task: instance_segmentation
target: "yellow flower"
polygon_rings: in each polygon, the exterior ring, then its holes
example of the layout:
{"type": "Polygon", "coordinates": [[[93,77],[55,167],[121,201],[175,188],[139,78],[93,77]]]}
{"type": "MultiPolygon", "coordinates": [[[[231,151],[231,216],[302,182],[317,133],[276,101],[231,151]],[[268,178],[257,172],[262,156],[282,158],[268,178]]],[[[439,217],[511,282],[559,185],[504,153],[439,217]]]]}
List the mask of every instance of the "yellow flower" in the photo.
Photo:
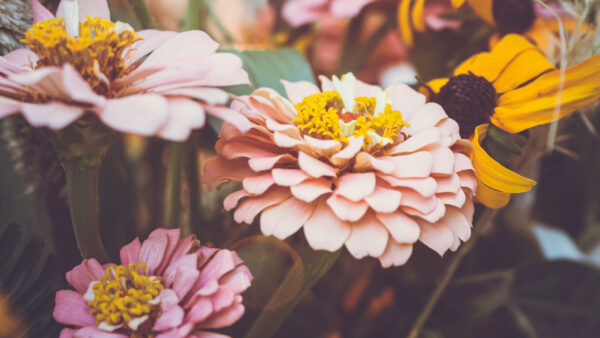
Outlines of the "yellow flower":
{"type": "Polygon", "coordinates": [[[595,55],[565,70],[562,91],[560,85],[560,72],[543,54],[541,50],[520,35],[508,34],[491,51],[477,54],[469,58],[456,68],[452,77],[432,80],[428,83],[429,99],[442,105],[448,115],[458,122],[462,137],[472,139],[473,149],[472,158],[480,185],[477,196],[478,200],[487,206],[497,208],[506,204],[510,193],[519,193],[528,191],[536,182],[513,172],[490,157],[480,145],[486,134],[490,122],[509,133],[517,133],[530,128],[557,120],[599,99],[600,95],[600,55],[595,55]],[[554,108],[558,104],[560,108],[557,115],[554,108]]]}

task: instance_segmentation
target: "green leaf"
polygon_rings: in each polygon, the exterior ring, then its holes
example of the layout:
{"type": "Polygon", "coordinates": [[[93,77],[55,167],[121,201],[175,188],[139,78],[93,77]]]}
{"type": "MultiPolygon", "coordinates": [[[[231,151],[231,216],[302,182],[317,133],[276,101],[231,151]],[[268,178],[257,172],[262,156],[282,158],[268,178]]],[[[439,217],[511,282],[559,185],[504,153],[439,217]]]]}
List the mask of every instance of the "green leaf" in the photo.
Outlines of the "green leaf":
{"type": "Polygon", "coordinates": [[[488,130],[487,137],[508,151],[512,153],[517,155],[521,155],[521,150],[518,144],[512,139],[511,134],[499,128],[492,124],[491,123],[488,130]]]}

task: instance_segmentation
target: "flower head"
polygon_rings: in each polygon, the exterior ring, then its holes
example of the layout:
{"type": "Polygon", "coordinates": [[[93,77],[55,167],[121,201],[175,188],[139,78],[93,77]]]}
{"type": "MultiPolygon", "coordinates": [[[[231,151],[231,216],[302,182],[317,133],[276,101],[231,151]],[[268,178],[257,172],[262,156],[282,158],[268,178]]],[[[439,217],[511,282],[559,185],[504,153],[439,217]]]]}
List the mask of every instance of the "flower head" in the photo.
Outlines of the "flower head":
{"type": "Polygon", "coordinates": [[[228,100],[227,92],[213,87],[249,83],[240,58],[232,54],[215,53],[218,44],[202,31],[190,31],[182,33],[151,30],[135,32],[129,24],[111,21],[106,0],[64,0],[60,3],[56,17],[35,0],[33,4],[35,22],[22,41],[30,48],[16,50],[0,58],[0,118],[20,111],[33,126],[62,129],[83,117],[85,113],[92,113],[105,125],[118,131],[157,136],[178,141],[185,140],[191,130],[204,125],[206,112],[239,124],[242,129],[246,121],[220,106],[228,100]]]}
{"type": "Polygon", "coordinates": [[[359,13],[361,9],[374,0],[288,0],[283,7],[283,17],[293,26],[298,26],[325,18],[329,16],[337,18],[347,18],[352,17],[359,13]]]}
{"type": "Polygon", "coordinates": [[[472,139],[474,151],[472,157],[478,179],[485,184],[478,184],[478,200],[490,207],[500,207],[507,203],[509,193],[520,193],[528,191],[536,182],[517,174],[506,168],[489,156],[481,146],[480,142],[485,136],[490,122],[509,133],[517,133],[530,128],[557,120],[599,99],[600,95],[600,55],[596,55],[564,70],[564,88],[561,88],[561,72],[544,55],[542,51],[520,35],[508,34],[491,51],[477,54],[469,58],[456,68],[452,77],[432,80],[428,83],[429,99],[440,104],[444,108],[448,115],[458,122],[462,137],[472,139]],[[559,104],[559,111],[554,109],[559,104]]]}
{"type": "Polygon", "coordinates": [[[56,321],[76,328],[66,328],[61,333],[61,337],[89,337],[101,334],[112,337],[172,336],[181,337],[202,335],[202,330],[226,327],[237,321],[244,313],[241,293],[249,287],[252,275],[235,252],[201,246],[193,236],[181,239],[179,230],[156,229],[142,244],[137,238],[120,250],[121,264],[100,264],[94,259],[87,259],[66,274],[67,281],[75,290],[58,290],[53,314],[56,321]]]}
{"type": "Polygon", "coordinates": [[[357,258],[368,256],[377,257],[383,266],[402,265],[411,255],[413,243],[420,240],[441,255],[449,249],[454,250],[469,237],[473,210],[472,196],[475,189],[475,180],[465,144],[458,134],[458,126],[437,103],[425,103],[425,97],[403,84],[384,89],[357,81],[351,73],[338,79],[321,78],[322,90],[309,82],[284,83],[290,101],[269,89],[259,89],[249,96],[239,98],[232,105],[254,124],[246,133],[227,123],[222,126],[221,139],[215,144],[218,155],[208,160],[205,167],[204,181],[209,184],[228,179],[242,182],[244,188],[228,196],[224,202],[225,210],[235,209],[234,220],[251,224],[259,213],[262,233],[284,239],[302,228],[312,249],[334,251],[344,246],[357,258]]]}

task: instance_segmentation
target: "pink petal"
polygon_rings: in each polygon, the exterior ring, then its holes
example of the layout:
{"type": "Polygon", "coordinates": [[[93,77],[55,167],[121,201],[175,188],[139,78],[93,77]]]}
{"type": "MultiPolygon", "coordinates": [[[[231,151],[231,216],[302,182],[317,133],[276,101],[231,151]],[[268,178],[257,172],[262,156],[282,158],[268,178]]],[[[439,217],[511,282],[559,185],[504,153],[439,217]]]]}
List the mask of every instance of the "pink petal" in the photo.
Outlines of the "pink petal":
{"type": "Polygon", "coordinates": [[[220,286],[217,292],[210,296],[211,301],[212,301],[215,313],[225,309],[233,304],[235,300],[236,296],[232,289],[225,286],[220,286]]]}
{"type": "MultiPolygon", "coordinates": [[[[234,270],[236,266],[240,264],[240,259],[235,252],[225,249],[217,250],[217,251],[203,268],[197,282],[196,287],[201,287],[213,280],[219,281],[221,277],[234,270]]],[[[213,294],[216,289],[212,292],[213,294]]]]}
{"type": "Polygon", "coordinates": [[[381,256],[379,256],[379,260],[383,268],[387,268],[393,266],[399,266],[403,265],[407,262],[410,257],[412,253],[413,245],[404,243],[398,243],[390,239],[388,242],[387,248],[381,256]]]}
{"type": "Polygon", "coordinates": [[[227,211],[229,211],[236,207],[239,202],[240,199],[248,196],[248,192],[244,190],[239,190],[230,194],[225,198],[223,202],[224,208],[227,211]]]}
{"type": "Polygon", "coordinates": [[[422,106],[414,115],[408,124],[410,125],[407,129],[410,135],[414,135],[418,133],[423,130],[436,126],[439,122],[447,117],[447,116],[443,108],[437,103],[429,102],[422,106]]]}
{"type": "Polygon", "coordinates": [[[331,158],[332,163],[338,167],[346,165],[351,159],[353,159],[356,154],[361,150],[364,143],[364,138],[361,136],[357,137],[351,137],[347,140],[349,140],[349,144],[342,150],[338,152],[334,155],[331,158]]]}
{"type": "Polygon", "coordinates": [[[268,173],[260,176],[248,177],[244,178],[242,182],[244,188],[248,193],[258,195],[263,194],[268,188],[272,186],[275,182],[271,174],[272,173],[268,173]]]}
{"type": "Polygon", "coordinates": [[[199,277],[200,273],[195,267],[191,267],[183,265],[180,265],[177,269],[172,287],[175,291],[180,299],[184,299],[188,293],[192,288],[195,284],[199,277]]]}
{"type": "Polygon", "coordinates": [[[191,30],[173,35],[167,39],[163,40],[162,44],[144,60],[140,68],[144,68],[149,66],[168,65],[173,64],[174,58],[173,56],[176,55],[177,59],[182,59],[187,57],[207,55],[215,52],[218,47],[218,43],[211,38],[204,32],[196,30],[191,30]]]}
{"type": "Polygon", "coordinates": [[[237,321],[242,317],[245,311],[244,306],[240,304],[236,304],[218,313],[214,314],[207,320],[199,325],[199,327],[204,328],[221,328],[230,326],[237,321]]]}
{"type": "Polygon", "coordinates": [[[376,158],[366,152],[360,152],[355,156],[354,170],[375,170],[384,173],[389,174],[394,171],[394,166],[391,162],[376,158]]]}
{"type": "Polygon", "coordinates": [[[73,336],[75,338],[128,338],[127,335],[109,332],[102,330],[98,329],[94,326],[90,326],[86,327],[76,330],[73,336]]]}
{"type": "Polygon", "coordinates": [[[429,213],[424,213],[420,211],[410,207],[401,207],[402,210],[409,215],[416,216],[430,223],[434,223],[440,220],[445,214],[445,206],[442,201],[438,199],[436,203],[435,209],[429,213]]]}
{"type": "Polygon", "coordinates": [[[453,245],[454,241],[454,234],[450,228],[446,224],[442,222],[432,223],[420,221],[419,224],[421,228],[420,241],[430,248],[435,251],[441,256],[453,245]]]}
{"type": "Polygon", "coordinates": [[[341,248],[341,247],[350,235],[351,229],[349,223],[338,218],[331,210],[325,202],[321,201],[318,204],[312,216],[304,225],[304,232],[309,245],[316,250],[325,250],[333,252],[341,248]]]}
{"type": "Polygon", "coordinates": [[[95,326],[96,324],[95,318],[90,313],[90,308],[87,303],[83,298],[81,294],[71,290],[59,290],[56,294],[53,315],[54,319],[61,324],[77,326],[95,326]]]}
{"type": "Polygon", "coordinates": [[[447,193],[437,194],[437,197],[446,205],[453,206],[458,208],[462,207],[466,200],[466,195],[462,189],[460,189],[455,193],[447,193]]]}
{"type": "MultiPolygon", "coordinates": [[[[79,21],[82,22],[87,19],[87,16],[96,17],[101,17],[104,19],[110,20],[110,13],[107,1],[105,0],[79,0],[79,21]]],[[[62,0],[59,5],[57,11],[56,18],[64,18],[64,2],[69,0],[62,0]]]]}
{"type": "Polygon", "coordinates": [[[181,98],[168,98],[168,118],[166,124],[160,129],[159,136],[164,139],[181,142],[186,140],[193,129],[201,128],[205,123],[206,118],[204,111],[199,103],[189,99],[181,98]]]}
{"type": "Polygon", "coordinates": [[[59,335],[59,338],[73,338],[76,331],[77,330],[67,328],[63,328],[65,329],[62,329],[59,335]]]}
{"type": "Polygon", "coordinates": [[[182,96],[191,98],[203,101],[210,104],[225,104],[229,99],[229,94],[223,90],[218,88],[193,87],[191,88],[178,88],[170,90],[164,92],[164,94],[172,96],[182,96]]]}
{"type": "Polygon", "coordinates": [[[21,105],[16,101],[8,100],[0,97],[0,118],[3,118],[11,115],[20,111],[21,111],[21,105]]]}
{"type": "Polygon", "coordinates": [[[367,256],[378,257],[383,254],[388,242],[388,232],[372,213],[368,213],[367,215],[357,222],[351,224],[352,232],[345,245],[348,250],[355,258],[360,259],[367,256]]]}
{"type": "Polygon", "coordinates": [[[454,153],[455,158],[454,161],[454,171],[457,172],[465,171],[469,170],[474,171],[473,165],[469,157],[461,153],[454,153]]]}
{"type": "Polygon", "coordinates": [[[456,193],[460,190],[461,186],[461,181],[459,175],[453,174],[452,176],[440,178],[436,179],[437,183],[437,187],[435,191],[437,193],[456,193]]]}
{"type": "Polygon", "coordinates": [[[376,213],[376,216],[381,223],[386,227],[395,242],[402,243],[414,243],[419,239],[420,233],[420,228],[417,222],[412,218],[400,211],[392,213],[376,213]]]}
{"type": "Polygon", "coordinates": [[[103,111],[99,113],[100,119],[108,126],[118,131],[134,133],[146,136],[154,135],[167,122],[168,116],[168,104],[166,99],[160,95],[148,94],[143,95],[136,95],[113,99],[108,100],[106,105],[103,111]]]}
{"type": "Polygon", "coordinates": [[[378,212],[388,213],[396,211],[400,204],[402,196],[402,192],[392,189],[385,188],[378,186],[376,186],[372,194],[364,198],[366,203],[374,210],[378,212]]]}
{"type": "Polygon", "coordinates": [[[241,223],[244,222],[251,225],[256,215],[268,207],[277,204],[281,202],[290,196],[289,188],[276,188],[271,190],[259,197],[250,197],[243,201],[236,210],[234,214],[234,218],[237,223],[241,223]]]}
{"type": "Polygon", "coordinates": [[[127,266],[130,264],[136,264],[139,262],[138,259],[141,246],[140,240],[136,237],[133,241],[126,245],[121,248],[120,252],[120,256],[121,264],[127,266]]]}
{"type": "Polygon", "coordinates": [[[358,14],[362,8],[374,0],[334,0],[332,2],[330,11],[334,17],[341,18],[345,18],[352,17],[358,14]]]}
{"type": "Polygon", "coordinates": [[[426,99],[424,95],[419,93],[408,86],[404,84],[398,84],[388,87],[387,89],[390,95],[392,102],[392,109],[402,112],[403,119],[410,124],[413,117],[418,110],[426,103],[426,99]]]}
{"type": "Polygon", "coordinates": [[[431,153],[423,151],[407,155],[394,156],[389,158],[389,159],[395,166],[394,176],[398,178],[411,178],[428,177],[431,171],[433,164],[433,156],[431,153]]]}
{"type": "Polygon", "coordinates": [[[73,100],[84,103],[88,103],[101,108],[106,103],[106,99],[104,97],[97,94],[93,91],[89,85],[73,67],[69,64],[65,64],[62,69],[62,84],[66,92],[73,100]]]}
{"type": "Polygon", "coordinates": [[[171,289],[162,289],[159,295],[161,308],[163,312],[168,310],[172,307],[176,305],[180,302],[180,300],[175,291],[171,289]]]}
{"type": "Polygon", "coordinates": [[[335,193],[355,202],[360,201],[374,192],[376,180],[375,179],[375,175],[371,172],[366,173],[345,173],[336,181],[337,188],[335,193]]]}
{"type": "Polygon", "coordinates": [[[406,206],[415,209],[424,214],[428,214],[435,210],[438,202],[436,196],[424,197],[416,192],[408,189],[403,189],[402,192],[403,194],[401,202],[401,206],[406,206]]]}
{"type": "Polygon", "coordinates": [[[248,268],[244,265],[239,265],[233,272],[229,273],[220,280],[221,285],[225,285],[232,289],[235,293],[240,294],[250,287],[253,277],[248,268]]]}
{"type": "Polygon", "coordinates": [[[317,178],[324,176],[336,177],[336,170],[332,167],[325,163],[308,155],[301,151],[298,154],[298,164],[302,170],[311,176],[317,178]]]}
{"type": "Polygon", "coordinates": [[[282,148],[290,148],[303,144],[303,140],[294,138],[280,132],[275,132],[273,135],[273,142],[278,146],[282,148]]]}
{"type": "Polygon", "coordinates": [[[278,149],[268,144],[244,137],[241,138],[229,141],[224,144],[221,149],[221,155],[228,159],[233,159],[243,157],[247,158],[266,157],[271,157],[278,154],[272,153],[278,149]]]}
{"type": "Polygon", "coordinates": [[[28,49],[24,48],[13,50],[13,51],[3,56],[4,59],[18,68],[13,70],[17,72],[22,71],[20,67],[28,66],[32,64],[36,64],[39,58],[35,53],[28,49]]]}
{"type": "Polygon", "coordinates": [[[205,299],[200,299],[189,309],[187,314],[185,318],[185,322],[198,323],[204,320],[213,313],[213,307],[212,303],[209,299],[203,298],[205,299]]]}
{"type": "Polygon", "coordinates": [[[294,1],[289,1],[284,5],[282,13],[283,17],[294,27],[302,25],[316,20],[324,14],[324,10],[320,10],[320,7],[327,3],[328,0],[298,0],[294,1]]]}
{"type": "Polygon", "coordinates": [[[332,182],[326,179],[308,179],[290,188],[292,194],[297,198],[305,202],[312,202],[320,196],[327,193],[331,192],[332,182]]]}
{"type": "Polygon", "coordinates": [[[365,214],[368,209],[368,204],[362,201],[358,202],[351,201],[344,197],[336,194],[332,194],[327,200],[327,203],[335,214],[338,217],[342,220],[351,221],[357,221],[365,214]]]}
{"type": "Polygon", "coordinates": [[[37,0],[33,0],[32,2],[33,16],[33,23],[35,23],[53,18],[54,18],[54,15],[47,9],[37,0]]]}
{"type": "Polygon", "coordinates": [[[164,331],[173,328],[178,327],[182,323],[184,316],[184,312],[182,308],[178,306],[173,306],[168,310],[162,313],[161,314],[156,321],[153,330],[158,331],[164,331]]]}
{"type": "Polygon", "coordinates": [[[441,148],[431,151],[431,153],[433,156],[433,165],[431,169],[431,173],[433,174],[448,175],[452,175],[454,172],[454,153],[448,148],[441,148]]]}
{"type": "Polygon", "coordinates": [[[273,168],[275,164],[282,163],[295,162],[296,159],[292,156],[288,154],[279,155],[268,157],[252,158],[248,160],[248,164],[251,169],[257,172],[267,170],[269,170],[273,168]]]}
{"type": "Polygon", "coordinates": [[[139,37],[140,35],[143,39],[133,44],[131,48],[133,52],[133,57],[126,59],[126,65],[130,65],[140,59],[147,55],[159,47],[165,42],[177,34],[177,32],[169,31],[165,31],[150,29],[148,30],[143,30],[136,32],[139,37]]]}
{"type": "Polygon", "coordinates": [[[37,127],[48,127],[55,130],[61,129],[69,125],[82,116],[84,112],[84,108],[65,104],[57,102],[53,102],[45,104],[34,104],[26,103],[22,104],[23,115],[32,126],[37,127]]]}
{"type": "Polygon", "coordinates": [[[163,259],[165,255],[165,251],[167,247],[168,243],[168,236],[161,236],[159,237],[149,238],[145,240],[142,244],[139,254],[139,261],[146,263],[147,267],[148,267],[147,272],[150,275],[154,273],[155,269],[159,266],[163,259]]]}
{"type": "Polygon", "coordinates": [[[327,157],[328,158],[339,151],[342,145],[339,141],[331,140],[324,140],[313,138],[309,136],[304,136],[304,140],[310,147],[313,152],[319,156],[327,157]]]}
{"type": "Polygon", "coordinates": [[[274,180],[278,185],[285,186],[293,186],[298,184],[309,178],[305,171],[298,169],[285,169],[277,168],[272,170],[272,175],[274,180]]]}
{"type": "Polygon", "coordinates": [[[286,91],[288,99],[295,105],[300,102],[306,97],[320,92],[318,87],[312,83],[306,81],[290,82],[285,80],[281,80],[281,84],[282,83],[286,91]]]}
{"type": "Polygon", "coordinates": [[[390,152],[392,154],[411,153],[429,146],[437,144],[441,140],[442,134],[440,129],[434,127],[423,130],[412,136],[403,142],[394,147],[390,152]]]}
{"type": "Polygon", "coordinates": [[[402,187],[409,188],[417,192],[424,197],[428,197],[433,196],[436,191],[437,184],[435,179],[431,177],[417,178],[397,178],[393,176],[385,175],[377,176],[382,179],[392,186],[395,187],[402,187]]]}
{"type": "Polygon", "coordinates": [[[459,209],[452,207],[446,207],[446,214],[442,220],[445,224],[449,226],[450,228],[459,239],[463,241],[467,241],[471,235],[471,229],[472,225],[462,213],[459,209]]]}
{"type": "Polygon", "coordinates": [[[260,219],[261,231],[266,235],[272,235],[282,240],[283,240],[296,232],[302,227],[312,214],[315,208],[314,204],[304,202],[292,197],[279,204],[268,208],[263,211],[260,219]]]}
{"type": "Polygon", "coordinates": [[[468,189],[472,192],[476,192],[477,183],[475,177],[470,173],[460,172],[458,174],[460,181],[460,186],[464,188],[468,189]]]}
{"type": "Polygon", "coordinates": [[[234,110],[229,108],[211,105],[203,105],[207,113],[233,125],[242,132],[246,132],[252,128],[252,125],[249,120],[238,112],[234,110]]]}
{"type": "Polygon", "coordinates": [[[93,258],[89,259],[85,259],[83,262],[66,273],[66,278],[69,284],[75,288],[79,293],[83,295],[87,290],[91,282],[99,279],[100,276],[104,274],[104,270],[100,264],[93,258]]]}

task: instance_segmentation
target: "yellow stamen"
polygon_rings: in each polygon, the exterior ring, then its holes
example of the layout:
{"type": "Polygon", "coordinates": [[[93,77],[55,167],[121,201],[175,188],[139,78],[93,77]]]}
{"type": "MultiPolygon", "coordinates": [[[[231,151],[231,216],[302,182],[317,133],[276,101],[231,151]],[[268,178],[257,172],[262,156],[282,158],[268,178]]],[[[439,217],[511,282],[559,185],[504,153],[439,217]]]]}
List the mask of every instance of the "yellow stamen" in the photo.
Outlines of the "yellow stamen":
{"type": "Polygon", "coordinates": [[[127,267],[123,265],[115,266],[111,266],[106,269],[106,275],[100,277],[100,281],[92,285],[94,299],[87,302],[90,308],[90,314],[95,316],[97,325],[103,324],[113,327],[122,327],[127,330],[131,329],[129,322],[140,317],[147,316],[150,318],[157,314],[160,309],[159,303],[157,298],[160,292],[163,288],[160,277],[147,276],[143,274],[147,267],[145,263],[138,263],[137,265],[131,264],[127,267]]]}
{"type": "Polygon", "coordinates": [[[142,39],[127,25],[120,23],[114,23],[99,17],[93,18],[89,17],[79,24],[79,37],[70,36],[65,27],[64,19],[50,19],[35,23],[25,34],[25,39],[21,41],[25,43],[40,57],[35,67],[54,66],[61,66],[68,63],[74,67],[97,93],[109,96],[114,94],[108,86],[105,79],[113,80],[127,74],[131,70],[124,63],[124,52],[135,42],[142,39]]]}

